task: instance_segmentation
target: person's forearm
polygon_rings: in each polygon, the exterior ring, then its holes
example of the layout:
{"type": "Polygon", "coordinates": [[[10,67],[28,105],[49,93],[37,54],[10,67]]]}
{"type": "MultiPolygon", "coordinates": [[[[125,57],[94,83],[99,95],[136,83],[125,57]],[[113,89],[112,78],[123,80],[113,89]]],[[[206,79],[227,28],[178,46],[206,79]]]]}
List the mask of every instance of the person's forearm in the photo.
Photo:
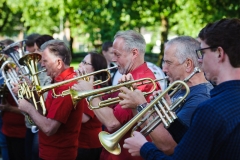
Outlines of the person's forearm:
{"type": "Polygon", "coordinates": [[[60,127],[60,122],[57,122],[57,121],[46,117],[41,115],[37,110],[33,108],[33,109],[28,113],[31,118],[41,131],[45,133],[48,136],[55,134],[58,129],[59,125],[60,127]]]}
{"type": "MultiPolygon", "coordinates": [[[[113,113],[113,109],[109,107],[104,107],[102,108],[93,110],[95,114],[101,123],[105,125],[105,126],[108,130],[108,131],[112,132],[120,128],[121,126],[120,122],[117,120],[113,113]]],[[[97,106],[101,100],[99,98],[95,98],[94,100],[93,98],[92,104],[95,106],[97,106]]]]}

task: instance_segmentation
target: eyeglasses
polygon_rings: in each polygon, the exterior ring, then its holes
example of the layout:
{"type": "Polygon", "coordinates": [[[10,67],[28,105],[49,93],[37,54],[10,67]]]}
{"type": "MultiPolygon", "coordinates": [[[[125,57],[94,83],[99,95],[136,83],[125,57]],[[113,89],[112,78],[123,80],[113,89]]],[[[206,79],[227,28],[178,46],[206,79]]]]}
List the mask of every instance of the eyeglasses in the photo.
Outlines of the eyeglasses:
{"type": "Polygon", "coordinates": [[[92,65],[92,64],[87,62],[83,60],[80,62],[83,63],[85,65],[92,65]]]}
{"type": "Polygon", "coordinates": [[[210,49],[218,48],[215,46],[210,46],[212,47],[201,48],[196,50],[196,52],[198,59],[203,59],[204,54],[203,51],[203,50],[210,49]]]}

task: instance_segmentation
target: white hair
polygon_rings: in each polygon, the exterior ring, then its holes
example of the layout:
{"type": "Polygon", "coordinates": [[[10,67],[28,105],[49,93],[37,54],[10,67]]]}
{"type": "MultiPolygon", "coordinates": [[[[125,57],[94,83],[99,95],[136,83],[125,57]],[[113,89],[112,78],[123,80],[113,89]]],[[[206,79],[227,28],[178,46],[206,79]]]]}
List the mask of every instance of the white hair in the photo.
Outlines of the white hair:
{"type": "Polygon", "coordinates": [[[198,58],[196,52],[196,50],[200,48],[200,42],[199,42],[195,39],[191,37],[187,36],[180,36],[173,39],[172,39],[165,44],[168,45],[176,45],[176,50],[175,55],[178,59],[179,63],[183,63],[186,59],[191,59],[193,61],[194,67],[200,67],[200,63],[198,62],[198,58]]]}

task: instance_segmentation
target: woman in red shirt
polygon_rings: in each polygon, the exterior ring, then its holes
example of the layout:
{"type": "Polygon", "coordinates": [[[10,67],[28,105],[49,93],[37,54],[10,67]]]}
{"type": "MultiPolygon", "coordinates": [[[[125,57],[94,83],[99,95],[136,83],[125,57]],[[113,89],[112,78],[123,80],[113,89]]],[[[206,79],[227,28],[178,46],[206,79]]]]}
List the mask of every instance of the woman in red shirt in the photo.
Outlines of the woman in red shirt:
{"type": "MultiPolygon", "coordinates": [[[[95,115],[93,111],[88,108],[88,106],[85,106],[83,115],[82,120],[82,124],[80,132],[79,139],[78,154],[76,160],[99,160],[100,155],[102,150],[102,146],[99,140],[98,135],[101,130],[102,132],[102,125],[101,123],[95,115]]],[[[79,65],[78,71],[82,73],[85,72],[85,73],[89,73],[103,69],[107,69],[107,63],[105,58],[101,55],[95,52],[89,52],[89,54],[85,56],[85,57],[79,65]]],[[[94,80],[102,80],[102,81],[106,80],[107,76],[108,75],[104,72],[105,73],[100,73],[94,76],[94,80]]],[[[103,85],[96,86],[95,89],[98,88],[105,86],[109,84],[101,84],[103,85]]]]}

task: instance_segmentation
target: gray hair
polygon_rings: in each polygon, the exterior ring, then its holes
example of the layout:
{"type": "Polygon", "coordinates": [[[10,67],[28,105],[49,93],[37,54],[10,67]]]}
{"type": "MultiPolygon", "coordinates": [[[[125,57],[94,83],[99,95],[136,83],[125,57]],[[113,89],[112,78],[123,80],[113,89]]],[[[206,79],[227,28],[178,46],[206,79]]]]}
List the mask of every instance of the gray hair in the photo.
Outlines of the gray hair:
{"type": "Polygon", "coordinates": [[[48,48],[50,52],[51,53],[58,57],[62,59],[62,60],[65,64],[66,65],[70,66],[71,61],[72,59],[71,52],[67,45],[63,42],[65,41],[59,40],[50,40],[41,45],[41,51],[46,50],[44,49],[48,48]]]}
{"type": "Polygon", "coordinates": [[[193,61],[194,67],[200,67],[200,63],[198,62],[198,58],[196,54],[196,50],[200,48],[200,42],[193,38],[189,36],[180,36],[173,39],[172,39],[165,44],[168,45],[176,45],[176,50],[175,55],[178,59],[179,63],[183,63],[186,59],[191,59],[193,61]]]}
{"type": "Polygon", "coordinates": [[[125,44],[125,46],[123,46],[123,50],[128,51],[130,51],[135,48],[139,50],[139,52],[143,54],[144,56],[145,52],[146,44],[144,37],[141,34],[136,32],[137,31],[129,30],[127,31],[118,31],[114,37],[114,39],[118,38],[122,38],[124,40],[125,44]]]}

